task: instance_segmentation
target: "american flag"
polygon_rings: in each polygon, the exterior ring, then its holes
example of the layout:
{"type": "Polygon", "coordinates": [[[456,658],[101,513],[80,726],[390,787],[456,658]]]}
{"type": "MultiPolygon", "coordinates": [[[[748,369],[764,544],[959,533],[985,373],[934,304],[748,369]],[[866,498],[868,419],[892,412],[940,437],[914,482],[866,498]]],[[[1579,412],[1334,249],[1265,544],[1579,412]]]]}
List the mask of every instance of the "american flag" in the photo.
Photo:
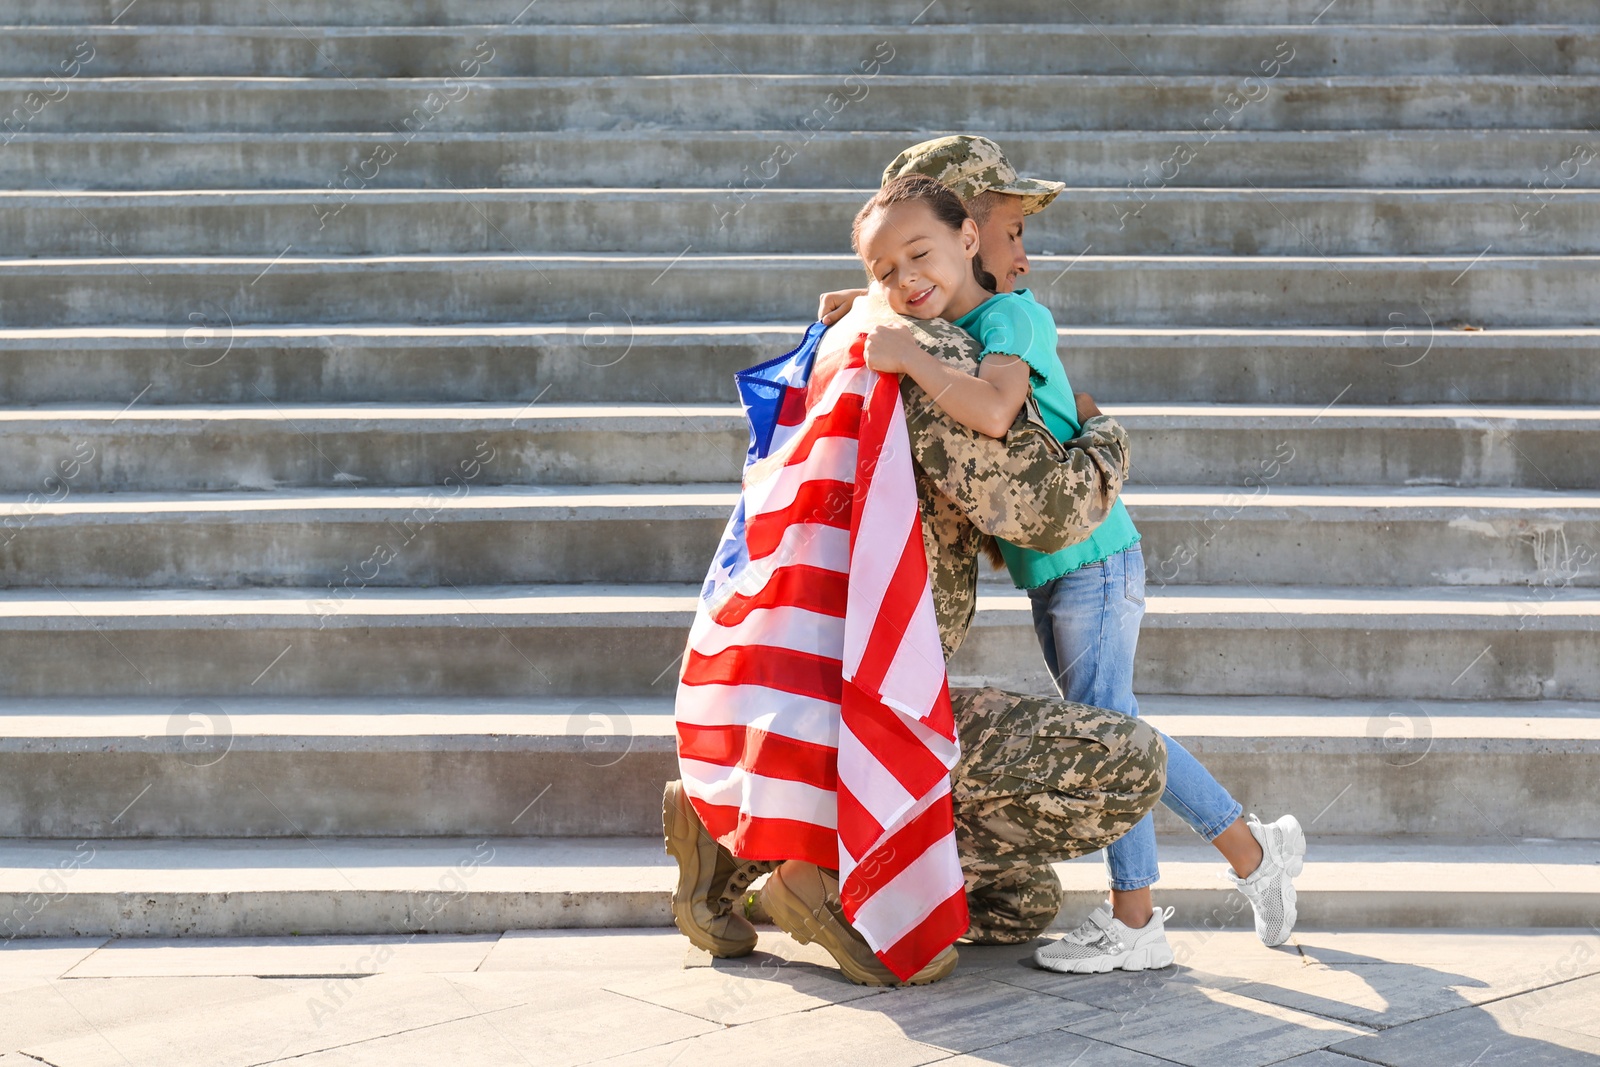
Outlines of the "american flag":
{"type": "Polygon", "coordinates": [[[968,917],[954,834],[949,778],[959,753],[923,545],[913,467],[897,379],[866,369],[859,338],[848,356],[811,374],[825,326],[818,322],[795,350],[736,376],[752,435],[739,500],[702,589],[676,698],[679,763],[684,786],[710,833],[740,859],[801,860],[839,871],[844,912],[889,970],[907,979],[966,931],[968,917]]]}

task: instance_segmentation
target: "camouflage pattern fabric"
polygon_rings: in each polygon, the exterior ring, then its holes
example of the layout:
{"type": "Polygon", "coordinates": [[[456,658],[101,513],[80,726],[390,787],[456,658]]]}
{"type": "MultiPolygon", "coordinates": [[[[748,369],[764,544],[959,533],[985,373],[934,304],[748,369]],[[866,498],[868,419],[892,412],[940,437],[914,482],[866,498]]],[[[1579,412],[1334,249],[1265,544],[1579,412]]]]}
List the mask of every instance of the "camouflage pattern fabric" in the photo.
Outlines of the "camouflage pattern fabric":
{"type": "Polygon", "coordinates": [[[1062,905],[1062,888],[1049,864],[1102,849],[1129,831],[1157,802],[1165,786],[1166,750],[1158,732],[1140,721],[1112,711],[1052,699],[1029,697],[988,688],[952,690],[952,702],[961,736],[962,756],[951,777],[958,847],[971,920],[967,938],[978,943],[1020,943],[1036,937],[1050,925],[1062,905]]]}
{"type": "Polygon", "coordinates": [[[901,152],[882,173],[880,186],[904,174],[921,174],[939,181],[968,202],[985,192],[998,192],[1022,197],[1025,216],[1043,210],[1065,187],[1064,183],[1040,179],[1021,178],[993,140],[973,135],[954,135],[924,141],[901,152]]]}
{"type": "MultiPolygon", "coordinates": [[[[1003,441],[970,430],[945,414],[909,376],[903,376],[901,390],[917,475],[925,544],[936,611],[947,660],[961,644],[975,612],[981,541],[984,533],[1048,553],[1085,540],[1105,517],[1119,495],[1129,469],[1126,430],[1108,415],[1085,421],[1079,437],[1063,445],[1050,433],[1030,398],[1003,441]]],[[[945,321],[905,319],[917,341],[932,354],[970,373],[976,373],[979,344],[968,334],[945,321]]]]}

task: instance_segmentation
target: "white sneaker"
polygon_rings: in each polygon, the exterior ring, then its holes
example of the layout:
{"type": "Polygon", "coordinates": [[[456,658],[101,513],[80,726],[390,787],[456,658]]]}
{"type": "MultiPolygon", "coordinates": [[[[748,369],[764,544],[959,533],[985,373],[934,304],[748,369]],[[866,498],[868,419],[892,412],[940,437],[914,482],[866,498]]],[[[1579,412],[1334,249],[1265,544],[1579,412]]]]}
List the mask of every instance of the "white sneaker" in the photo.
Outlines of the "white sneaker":
{"type": "Polygon", "coordinates": [[[1290,937],[1297,919],[1297,894],[1292,880],[1303,871],[1306,842],[1303,830],[1294,815],[1285,815],[1273,823],[1263,825],[1255,815],[1248,816],[1247,826],[1262,848],[1263,858],[1259,867],[1249,877],[1241,879],[1230,870],[1224,873],[1251,902],[1254,912],[1256,933],[1268,947],[1281,945],[1290,937]]]}
{"type": "Polygon", "coordinates": [[[1148,923],[1141,929],[1131,929],[1115,918],[1109,902],[1102,902],[1078,928],[1066,934],[1060,939],[1036,950],[1034,960],[1042,968],[1065,973],[1103,973],[1118,968],[1131,971],[1165,967],[1173,963],[1174,955],[1164,933],[1164,921],[1171,918],[1174,908],[1156,909],[1148,923]]]}

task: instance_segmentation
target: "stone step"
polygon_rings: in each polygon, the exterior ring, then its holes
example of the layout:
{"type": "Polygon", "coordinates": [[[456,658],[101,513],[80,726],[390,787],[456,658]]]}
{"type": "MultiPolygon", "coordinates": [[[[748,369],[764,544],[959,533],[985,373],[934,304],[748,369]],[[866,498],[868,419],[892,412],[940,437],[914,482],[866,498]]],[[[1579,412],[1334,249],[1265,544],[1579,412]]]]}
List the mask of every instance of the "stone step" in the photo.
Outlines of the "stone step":
{"type": "MultiPolygon", "coordinates": [[[[1588,681],[1600,618],[1600,601],[1591,590],[1563,585],[1515,591],[1500,587],[1320,587],[1263,587],[1246,583],[1241,586],[1175,586],[1149,595],[1141,636],[1135,690],[1186,695],[1253,695],[1460,699],[1586,699],[1600,690],[1600,674],[1588,681]]],[[[1029,604],[1024,594],[1009,591],[980,597],[978,623],[951,665],[952,677],[976,682],[997,677],[1009,687],[1047,693],[1051,683],[1038,652],[1029,604]]]]}
{"type": "MultiPolygon", "coordinates": [[[[114,590],[53,587],[0,592],[0,696],[227,695],[615,696],[670,693],[694,610],[696,585],[530,585],[397,589],[352,583],[341,587],[223,591],[176,589],[114,590]]],[[[1150,693],[1400,698],[1593,700],[1600,697],[1600,666],[1593,654],[1600,625],[1600,597],[1587,588],[1188,586],[1149,595],[1136,687],[1150,693]]],[[[978,621],[950,668],[961,685],[987,681],[1034,692],[1049,688],[1025,594],[997,590],[979,598],[978,621]]]]}
{"type": "MultiPolygon", "coordinates": [[[[223,0],[149,0],[111,13],[100,0],[12,0],[9,17],[17,23],[48,25],[103,24],[114,12],[117,24],[208,25],[298,24],[303,25],[426,25],[607,24],[828,23],[871,24],[884,21],[882,9],[841,0],[818,0],[802,6],[775,0],[677,0],[669,9],[647,0],[616,0],[601,6],[586,0],[545,0],[533,6],[522,0],[452,0],[448,3],[407,0],[366,0],[358,5],[332,5],[323,0],[276,0],[272,15],[223,0]]],[[[1326,0],[1079,0],[1065,7],[1050,0],[1006,0],[984,3],[973,0],[945,0],[922,9],[913,4],[894,14],[901,25],[1076,22],[1097,24],[1136,23],[1440,23],[1445,24],[1600,23],[1600,15],[1587,0],[1476,0],[1467,8],[1452,0],[1346,0],[1329,6],[1326,0]]]]}
{"type": "MultiPolygon", "coordinates": [[[[555,699],[361,697],[326,699],[223,697],[7,700],[0,709],[0,837],[77,839],[481,835],[550,837],[658,834],[662,783],[678,776],[671,698],[555,699]]],[[[1250,812],[1295,812],[1317,835],[1482,834],[1488,824],[1512,836],[1581,837],[1593,831],[1600,803],[1590,785],[1600,767],[1600,707],[1591,704],[1152,696],[1141,701],[1141,715],[1195,754],[1250,812]]],[[[1162,832],[1187,833],[1187,826],[1163,805],[1157,821],[1162,832]]]]}
{"type": "MultiPolygon", "coordinates": [[[[219,313],[176,327],[126,325],[0,328],[0,392],[11,405],[106,403],[122,407],[137,395],[141,404],[460,403],[538,396],[557,401],[680,403],[734,402],[733,373],[794,347],[805,323],[639,324],[598,313],[570,325],[232,325],[219,313]]],[[[1600,329],[1583,327],[1456,330],[1428,322],[1423,309],[1413,308],[1374,328],[1061,327],[1058,343],[1076,384],[1111,404],[1165,402],[1324,404],[1333,395],[1350,404],[1419,404],[1454,399],[1464,386],[1474,402],[1490,404],[1600,404],[1600,376],[1595,371],[1600,329]]]]}
{"type": "Polygon", "coordinates": [[[1158,70],[1166,75],[1224,73],[1255,75],[1287,69],[1297,76],[1406,73],[1600,75],[1600,35],[1591,27],[1543,25],[1236,25],[930,24],[814,25],[797,35],[792,23],[427,27],[289,25],[279,18],[273,26],[189,26],[177,34],[169,26],[129,24],[82,27],[7,27],[0,48],[0,76],[30,77],[70,57],[93,77],[155,76],[402,77],[455,75],[465,59],[494,76],[553,76],[721,74],[733,63],[742,74],[860,75],[878,70],[899,75],[1126,74],[1133,70],[1158,70]]]}
{"type": "MultiPolygon", "coordinates": [[[[749,441],[745,419],[734,406],[695,404],[557,404],[537,397],[507,404],[147,406],[136,403],[0,409],[0,492],[35,494],[28,507],[75,492],[273,489],[296,486],[440,486],[440,496],[460,496],[484,485],[731,482],[738,479],[749,441]]],[[[1447,406],[1365,407],[1343,404],[1337,394],[1324,405],[1117,404],[1106,409],[1130,429],[1134,482],[1150,485],[1238,486],[1252,492],[1258,483],[1314,485],[1442,485],[1560,489],[1600,489],[1600,471],[1590,460],[1584,441],[1600,427],[1594,408],[1447,406]]]]}
{"type": "MultiPolygon", "coordinates": [[[[623,185],[737,188],[730,210],[765,188],[873,188],[886,164],[904,148],[930,136],[926,130],[846,131],[832,128],[795,130],[787,123],[772,129],[694,131],[693,136],[663,137],[659,130],[596,130],[544,132],[353,132],[47,133],[28,128],[9,133],[0,160],[0,189],[38,189],[48,182],[61,189],[342,189],[623,185]]],[[[1188,115],[1172,130],[1031,131],[976,124],[990,131],[1020,170],[1083,186],[1104,185],[1152,190],[1169,186],[1506,186],[1536,192],[1600,187],[1600,167],[1591,166],[1593,133],[1582,125],[1569,129],[1469,129],[1287,130],[1197,129],[1188,115]]]]}
{"type": "MultiPolygon", "coordinates": [[[[1600,76],[1543,77],[1531,71],[1510,75],[1371,75],[1257,78],[1237,75],[902,75],[885,73],[849,84],[832,75],[672,75],[656,76],[412,78],[74,78],[67,106],[41,106],[25,116],[26,132],[383,131],[404,140],[406,132],[651,129],[680,131],[776,128],[796,131],[901,129],[906,115],[916,115],[925,129],[1056,130],[1174,129],[1224,130],[1583,127],[1600,105],[1600,76]]],[[[60,93],[58,78],[0,78],[0,99],[60,93]]]]}
{"type": "MultiPolygon", "coordinates": [[[[146,257],[0,259],[0,325],[11,327],[117,324],[206,325],[324,322],[592,322],[605,324],[766,319],[804,320],[814,315],[819,292],[859,285],[867,278],[854,255],[691,255],[692,243],[677,254],[433,254],[335,257],[294,254],[291,242],[276,256],[146,257]]],[[[1600,284],[1600,256],[1501,256],[1486,249],[1475,256],[1105,256],[1094,253],[1035,257],[1033,291],[1068,325],[1262,326],[1467,324],[1478,327],[1597,325],[1600,312],[1589,298],[1600,284]]]]}
{"type": "MultiPolygon", "coordinates": [[[[743,205],[722,203],[726,189],[528,189],[312,191],[0,192],[0,256],[200,255],[277,255],[289,244],[301,254],[576,252],[682,253],[691,233],[702,253],[848,253],[852,220],[867,197],[859,190],[770,190],[743,205]]],[[[1131,191],[1125,187],[1069,188],[1048,211],[1029,220],[1029,245],[1043,255],[1089,251],[1104,255],[1480,254],[1579,254],[1600,252],[1600,190],[1503,188],[1441,189],[1172,188],[1131,191]]]]}
{"type": "MultiPolygon", "coordinates": [[[[349,581],[389,587],[569,582],[694,582],[702,579],[738,494],[735,485],[570,487],[482,486],[455,497],[430,487],[366,490],[350,488],[250,492],[72,494],[59,501],[0,498],[0,587],[57,585],[106,588],[313,586],[349,581]]],[[[1327,585],[1600,586],[1593,545],[1600,544],[1600,493],[1578,491],[1397,489],[1390,487],[1307,487],[1261,482],[1252,487],[1131,488],[1122,496],[1141,531],[1150,587],[1220,584],[1293,585],[1312,575],[1327,585]]]]}
{"type": "MultiPolygon", "coordinates": [[[[10,841],[0,848],[0,902],[19,936],[215,937],[403,933],[465,934],[521,929],[670,926],[669,899],[677,873],[659,838],[516,840],[475,836],[458,838],[303,841],[10,841]],[[48,907],[36,907],[43,885],[49,888],[48,907]]],[[[1492,927],[1587,926],[1600,893],[1595,843],[1479,837],[1341,841],[1319,839],[1312,833],[1305,872],[1297,881],[1299,921],[1305,928],[1492,927]]],[[[1250,926],[1250,907],[1219,874],[1223,866],[1211,846],[1182,839],[1164,844],[1160,900],[1179,909],[1173,925],[1250,926]]],[[[1061,921],[1072,922],[1105,898],[1105,867],[1097,854],[1055,866],[1066,890],[1061,921]]]]}

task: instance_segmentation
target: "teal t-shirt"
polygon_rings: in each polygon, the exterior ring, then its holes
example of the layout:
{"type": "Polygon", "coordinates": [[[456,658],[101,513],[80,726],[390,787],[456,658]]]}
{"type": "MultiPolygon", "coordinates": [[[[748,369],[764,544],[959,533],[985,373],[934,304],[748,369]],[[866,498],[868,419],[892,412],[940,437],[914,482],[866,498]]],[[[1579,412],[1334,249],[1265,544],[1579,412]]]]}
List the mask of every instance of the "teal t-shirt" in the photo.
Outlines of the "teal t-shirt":
{"type": "MultiPolygon", "coordinates": [[[[1028,363],[1033,394],[1047,426],[1059,441],[1067,442],[1079,435],[1075,398],[1066,371],[1056,352],[1057,332],[1053,317],[1025,288],[1006,294],[997,294],[952,323],[972,335],[982,345],[980,360],[993,353],[1014,354],[1028,363]]],[[[1140,541],[1140,536],[1119,497],[1108,515],[1086,540],[1051,554],[1018,547],[1002,540],[999,544],[1014,583],[1020,588],[1034,588],[1083,567],[1102,561],[1140,541]]]]}

